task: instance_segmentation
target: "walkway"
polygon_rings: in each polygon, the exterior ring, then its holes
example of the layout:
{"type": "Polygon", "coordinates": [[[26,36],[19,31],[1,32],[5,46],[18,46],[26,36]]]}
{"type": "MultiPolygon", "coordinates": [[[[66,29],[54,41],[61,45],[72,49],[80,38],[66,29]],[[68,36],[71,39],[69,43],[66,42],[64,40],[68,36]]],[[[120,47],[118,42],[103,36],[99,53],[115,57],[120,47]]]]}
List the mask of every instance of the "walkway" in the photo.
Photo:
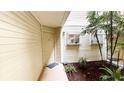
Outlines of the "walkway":
{"type": "Polygon", "coordinates": [[[51,69],[47,67],[45,69],[42,76],[41,81],[68,81],[67,75],[66,75],[63,64],[59,63],[58,65],[51,69]]]}

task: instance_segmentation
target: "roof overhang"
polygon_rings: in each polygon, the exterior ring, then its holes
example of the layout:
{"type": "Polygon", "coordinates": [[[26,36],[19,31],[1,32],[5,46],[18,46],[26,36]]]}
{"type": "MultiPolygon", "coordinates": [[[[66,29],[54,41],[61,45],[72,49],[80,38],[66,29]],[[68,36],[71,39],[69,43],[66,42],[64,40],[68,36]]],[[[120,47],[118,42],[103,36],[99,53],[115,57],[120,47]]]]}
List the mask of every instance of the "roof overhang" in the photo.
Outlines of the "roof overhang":
{"type": "Polygon", "coordinates": [[[68,11],[33,11],[31,12],[36,19],[42,24],[40,25],[44,25],[50,27],[55,27],[53,28],[58,27],[62,27],[67,19],[68,16],[70,12],[68,11]]]}

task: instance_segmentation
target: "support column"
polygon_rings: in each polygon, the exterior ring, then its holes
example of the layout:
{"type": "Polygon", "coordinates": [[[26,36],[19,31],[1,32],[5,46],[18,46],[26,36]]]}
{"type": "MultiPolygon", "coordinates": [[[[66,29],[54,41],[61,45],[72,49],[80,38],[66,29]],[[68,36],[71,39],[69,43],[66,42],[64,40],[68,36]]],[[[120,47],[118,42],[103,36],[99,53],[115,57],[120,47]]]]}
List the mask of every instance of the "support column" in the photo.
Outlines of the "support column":
{"type": "Polygon", "coordinates": [[[60,40],[61,36],[61,28],[59,27],[60,28],[56,28],[56,32],[54,33],[56,33],[55,44],[55,59],[57,63],[60,63],[61,61],[61,38],[60,40]]]}

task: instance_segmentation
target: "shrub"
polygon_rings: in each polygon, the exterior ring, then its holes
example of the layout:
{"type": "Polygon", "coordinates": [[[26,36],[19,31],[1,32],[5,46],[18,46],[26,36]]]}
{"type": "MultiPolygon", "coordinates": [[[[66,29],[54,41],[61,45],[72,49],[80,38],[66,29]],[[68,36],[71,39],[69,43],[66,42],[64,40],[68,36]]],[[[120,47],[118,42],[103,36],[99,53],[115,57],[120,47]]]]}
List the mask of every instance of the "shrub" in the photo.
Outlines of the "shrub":
{"type": "Polygon", "coordinates": [[[77,72],[76,68],[72,65],[66,65],[65,67],[65,71],[66,73],[70,73],[77,72]]]}
{"type": "Polygon", "coordinates": [[[87,63],[87,62],[86,58],[82,57],[79,59],[79,63],[81,67],[85,67],[87,63]]]}
{"type": "Polygon", "coordinates": [[[111,70],[110,68],[107,67],[103,68],[99,68],[105,72],[105,75],[102,75],[100,76],[100,80],[107,81],[119,81],[124,80],[124,76],[123,78],[121,74],[121,69],[117,68],[119,69],[113,70],[115,69],[111,70]]]}

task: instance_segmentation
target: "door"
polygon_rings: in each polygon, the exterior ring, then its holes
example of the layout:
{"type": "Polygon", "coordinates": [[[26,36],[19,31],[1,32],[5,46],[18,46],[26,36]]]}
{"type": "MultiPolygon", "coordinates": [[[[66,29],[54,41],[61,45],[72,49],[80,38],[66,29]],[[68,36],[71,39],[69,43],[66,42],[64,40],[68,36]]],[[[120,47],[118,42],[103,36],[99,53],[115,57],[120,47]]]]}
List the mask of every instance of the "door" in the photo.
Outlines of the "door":
{"type": "Polygon", "coordinates": [[[49,64],[55,62],[55,48],[54,50],[55,42],[54,33],[48,32],[43,32],[43,60],[44,64],[48,64],[47,63],[49,64]]]}

